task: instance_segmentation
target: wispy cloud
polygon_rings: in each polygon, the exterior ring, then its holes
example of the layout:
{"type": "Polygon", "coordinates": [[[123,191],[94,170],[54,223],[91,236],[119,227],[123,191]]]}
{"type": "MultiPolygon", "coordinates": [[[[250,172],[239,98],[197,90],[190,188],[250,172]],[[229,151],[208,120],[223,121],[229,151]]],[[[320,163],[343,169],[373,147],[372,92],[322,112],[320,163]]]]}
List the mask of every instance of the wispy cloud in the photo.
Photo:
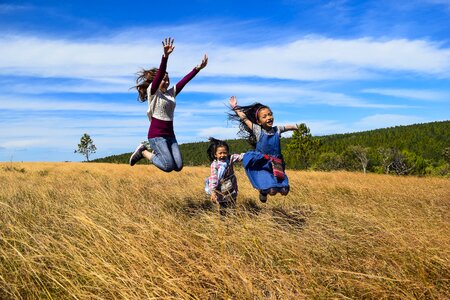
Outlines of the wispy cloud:
{"type": "Polygon", "coordinates": [[[321,136],[319,135],[324,135],[342,133],[350,132],[354,130],[354,129],[343,123],[337,120],[305,120],[303,121],[293,122],[294,124],[305,123],[310,129],[311,134],[321,136]]]}
{"type": "Polygon", "coordinates": [[[401,98],[417,100],[434,101],[445,101],[443,100],[449,101],[450,97],[450,92],[439,91],[431,90],[405,89],[390,89],[377,88],[373,89],[365,89],[361,92],[367,93],[371,93],[401,98]]]}
{"type": "Polygon", "coordinates": [[[134,91],[130,89],[134,84],[132,76],[125,79],[117,77],[113,78],[108,77],[98,78],[73,79],[67,80],[59,78],[49,80],[34,78],[32,84],[24,80],[17,80],[13,82],[11,79],[0,81],[3,84],[0,89],[3,93],[17,93],[19,90],[21,94],[49,94],[68,93],[81,94],[85,93],[106,94],[120,93],[125,94],[127,93],[135,95],[134,91]]]}
{"type": "MultiPolygon", "coordinates": [[[[186,87],[182,94],[193,93],[202,93],[222,95],[223,100],[208,101],[207,106],[225,108],[229,96],[236,95],[242,103],[259,101],[268,104],[291,103],[297,106],[308,105],[324,105],[346,107],[373,108],[405,108],[410,106],[393,104],[373,103],[365,99],[347,95],[343,93],[329,92],[304,88],[298,83],[270,84],[264,82],[239,84],[233,83],[192,83],[186,87]]],[[[76,93],[90,93],[109,94],[113,92],[127,94],[126,99],[134,99],[135,93],[126,89],[124,84],[115,86],[101,84],[79,84],[74,82],[66,86],[61,84],[49,85],[44,83],[27,87],[24,83],[6,87],[7,93],[17,90],[36,95],[31,98],[5,94],[0,97],[0,108],[7,109],[57,110],[81,110],[132,113],[137,111],[136,104],[122,105],[124,104],[97,102],[84,100],[74,101],[59,101],[38,95],[42,93],[61,93],[65,92],[76,93]]]]}
{"type": "Polygon", "coordinates": [[[359,121],[354,124],[362,130],[366,130],[380,128],[395,126],[400,125],[409,125],[417,123],[423,123],[429,121],[425,118],[418,116],[411,115],[389,114],[377,114],[369,116],[363,118],[359,121]]]}
{"type": "Polygon", "coordinates": [[[447,8],[447,9],[450,13],[450,1],[448,0],[426,0],[423,2],[436,5],[442,5],[447,8]]]}
{"type": "Polygon", "coordinates": [[[138,114],[142,113],[142,108],[140,108],[136,105],[127,105],[115,103],[98,102],[90,101],[81,101],[59,100],[43,97],[22,97],[10,95],[0,96],[0,109],[8,110],[39,111],[80,111],[103,112],[111,113],[132,114],[138,114]]]}
{"type": "MultiPolygon", "coordinates": [[[[203,53],[208,52],[211,64],[202,72],[204,76],[258,77],[303,80],[344,80],[382,77],[381,71],[402,72],[411,72],[419,74],[450,77],[450,50],[428,41],[400,39],[394,40],[377,40],[370,38],[344,40],[313,36],[309,36],[292,42],[282,44],[250,47],[211,45],[206,49],[204,45],[180,44],[171,58],[170,71],[177,75],[181,75],[198,63],[203,53]]],[[[5,36],[0,39],[0,74],[7,74],[46,77],[89,78],[113,77],[133,74],[140,67],[150,64],[158,65],[161,54],[160,43],[153,40],[138,43],[134,41],[98,40],[79,41],[25,36],[5,36]]]]}
{"type": "MultiPolygon", "coordinates": [[[[349,107],[372,108],[404,108],[409,107],[404,105],[375,103],[372,103],[366,100],[341,93],[320,91],[303,88],[297,83],[289,84],[269,84],[265,83],[255,84],[228,84],[224,85],[216,84],[198,84],[194,83],[189,86],[189,91],[196,92],[201,92],[218,93],[229,96],[236,95],[241,103],[252,102],[258,101],[267,104],[271,104],[290,103],[298,106],[307,105],[323,105],[349,107]]],[[[228,97],[227,100],[210,102],[209,105],[219,107],[228,102],[228,97]]]]}
{"type": "Polygon", "coordinates": [[[26,5],[5,4],[0,4],[0,14],[12,13],[14,12],[26,10],[31,10],[32,8],[32,6],[26,5]]]}
{"type": "Polygon", "coordinates": [[[238,128],[232,127],[211,127],[207,128],[204,128],[198,131],[197,136],[205,140],[207,140],[208,137],[212,137],[220,139],[233,139],[237,138],[237,136],[238,128]]]}

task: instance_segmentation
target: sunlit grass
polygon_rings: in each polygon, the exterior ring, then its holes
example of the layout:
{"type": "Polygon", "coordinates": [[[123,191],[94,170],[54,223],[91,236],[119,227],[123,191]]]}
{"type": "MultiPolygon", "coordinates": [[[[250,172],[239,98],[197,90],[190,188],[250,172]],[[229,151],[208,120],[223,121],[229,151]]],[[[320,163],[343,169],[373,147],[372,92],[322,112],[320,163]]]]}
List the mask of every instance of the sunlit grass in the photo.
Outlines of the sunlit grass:
{"type": "Polygon", "coordinates": [[[55,163],[0,163],[0,299],[262,299],[348,299],[445,299],[450,293],[450,222],[450,180],[440,178],[421,178],[339,172],[329,173],[288,171],[292,190],[287,197],[277,196],[270,198],[266,204],[258,203],[258,193],[252,189],[242,170],[237,171],[240,190],[237,209],[224,218],[219,217],[217,205],[211,203],[203,193],[203,182],[209,171],[208,167],[187,167],[180,173],[164,173],[151,166],[134,166],[106,164],[55,163]]]}

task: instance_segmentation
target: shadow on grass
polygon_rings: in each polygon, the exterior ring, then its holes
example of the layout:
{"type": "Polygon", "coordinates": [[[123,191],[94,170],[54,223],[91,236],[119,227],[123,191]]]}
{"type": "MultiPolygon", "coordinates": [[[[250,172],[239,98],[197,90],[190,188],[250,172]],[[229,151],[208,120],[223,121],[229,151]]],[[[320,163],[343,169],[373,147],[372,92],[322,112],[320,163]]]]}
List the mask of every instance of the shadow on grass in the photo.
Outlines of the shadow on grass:
{"type": "Polygon", "coordinates": [[[293,227],[297,229],[299,229],[303,228],[306,223],[307,219],[307,217],[310,213],[310,211],[297,210],[289,211],[288,211],[281,207],[275,207],[271,209],[272,211],[272,217],[274,221],[278,224],[282,226],[286,226],[293,227]]]}
{"type": "Polygon", "coordinates": [[[212,202],[208,199],[197,199],[190,197],[185,197],[182,202],[178,209],[179,211],[180,212],[189,216],[192,216],[200,214],[214,211],[217,209],[212,202]]]}
{"type": "Polygon", "coordinates": [[[273,221],[282,227],[286,227],[300,229],[304,227],[307,221],[307,217],[312,213],[312,208],[308,206],[301,207],[297,209],[291,209],[289,210],[283,207],[278,206],[276,207],[266,207],[265,205],[261,204],[253,199],[246,198],[238,205],[238,209],[241,209],[241,213],[251,217],[255,218],[263,214],[270,215],[273,221]]]}
{"type": "Polygon", "coordinates": [[[238,204],[238,209],[241,208],[242,208],[243,212],[251,216],[258,216],[263,210],[263,208],[253,199],[249,198],[245,198],[242,202],[238,204]]]}
{"type": "MultiPolygon", "coordinates": [[[[279,206],[275,207],[265,207],[253,199],[249,198],[245,198],[238,202],[235,208],[228,211],[229,214],[233,216],[243,216],[257,219],[260,215],[269,215],[274,222],[282,227],[287,229],[290,228],[300,229],[304,227],[307,221],[308,216],[311,214],[313,208],[304,206],[297,209],[288,209],[279,206]]],[[[172,211],[191,217],[206,213],[213,213],[217,212],[219,215],[218,205],[210,201],[210,199],[206,198],[184,197],[182,201],[174,205],[169,205],[167,208],[172,211]]]]}
{"type": "Polygon", "coordinates": [[[12,166],[8,166],[1,168],[5,171],[10,172],[14,171],[15,172],[26,173],[26,172],[25,168],[19,168],[12,166]]]}

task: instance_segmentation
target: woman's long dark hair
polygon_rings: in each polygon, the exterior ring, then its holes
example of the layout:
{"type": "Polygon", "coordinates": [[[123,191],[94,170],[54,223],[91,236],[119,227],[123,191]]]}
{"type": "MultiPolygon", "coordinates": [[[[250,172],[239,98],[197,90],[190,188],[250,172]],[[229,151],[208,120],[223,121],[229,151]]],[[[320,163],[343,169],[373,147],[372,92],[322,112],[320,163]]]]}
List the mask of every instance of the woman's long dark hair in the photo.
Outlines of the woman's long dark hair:
{"type": "Polygon", "coordinates": [[[258,124],[258,119],[257,113],[263,108],[271,109],[269,107],[260,103],[254,103],[247,106],[236,106],[232,113],[228,113],[228,119],[239,124],[239,128],[238,135],[243,138],[246,139],[249,144],[255,149],[257,141],[252,129],[248,127],[246,123],[236,114],[235,110],[239,110],[245,114],[248,120],[255,124],[258,124]]]}
{"type": "Polygon", "coordinates": [[[138,101],[143,102],[147,101],[147,89],[155,77],[158,70],[157,68],[153,68],[151,69],[142,69],[136,73],[137,78],[136,79],[136,85],[131,88],[136,88],[137,92],[138,92],[138,101]]]}
{"type": "Polygon", "coordinates": [[[230,153],[228,144],[224,141],[216,139],[212,137],[210,137],[209,140],[210,144],[207,150],[207,154],[209,159],[210,159],[210,162],[213,162],[216,158],[215,156],[217,148],[220,147],[225,147],[227,150],[228,154],[230,153]]]}

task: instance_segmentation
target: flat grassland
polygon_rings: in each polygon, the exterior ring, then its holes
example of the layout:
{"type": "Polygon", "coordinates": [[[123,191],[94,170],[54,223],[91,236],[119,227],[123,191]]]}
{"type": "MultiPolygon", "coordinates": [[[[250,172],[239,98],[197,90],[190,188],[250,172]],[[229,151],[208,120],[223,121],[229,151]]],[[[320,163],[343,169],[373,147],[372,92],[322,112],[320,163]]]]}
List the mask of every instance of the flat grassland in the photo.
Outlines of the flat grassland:
{"type": "Polygon", "coordinates": [[[0,299],[406,299],[448,299],[450,292],[450,180],[442,178],[423,178],[340,172],[315,172],[287,171],[291,184],[291,193],[287,196],[270,197],[266,204],[260,203],[242,169],[236,171],[240,189],[237,208],[225,217],[220,217],[217,205],[210,202],[203,191],[204,178],[208,175],[209,167],[186,167],[179,173],[164,173],[151,166],[141,165],[130,167],[125,165],[72,163],[0,163],[0,299]]]}

